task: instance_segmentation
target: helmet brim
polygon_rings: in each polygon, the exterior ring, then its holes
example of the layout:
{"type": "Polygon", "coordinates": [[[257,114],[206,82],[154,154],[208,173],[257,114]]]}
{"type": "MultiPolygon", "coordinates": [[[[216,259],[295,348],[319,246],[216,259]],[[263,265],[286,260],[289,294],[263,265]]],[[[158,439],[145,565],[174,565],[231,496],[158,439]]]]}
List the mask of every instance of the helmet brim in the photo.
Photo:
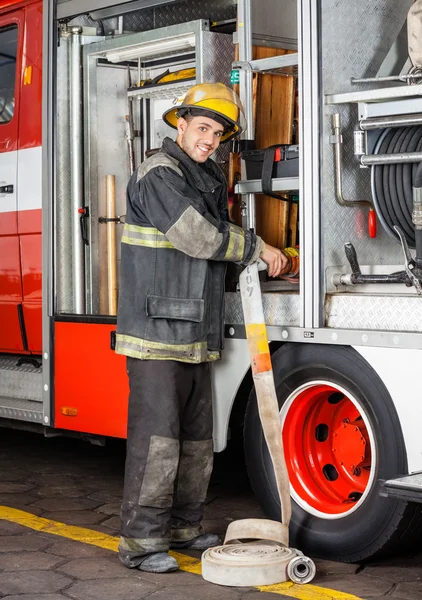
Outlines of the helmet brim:
{"type": "MultiPolygon", "coordinates": [[[[224,143],[229,141],[242,133],[243,129],[225,115],[221,113],[207,109],[207,112],[216,114],[223,118],[228,124],[232,125],[233,128],[226,132],[222,135],[220,143],[224,143]]],[[[173,107],[163,113],[162,117],[165,122],[172,128],[177,129],[179,117],[178,114],[180,107],[175,108],[173,107]]],[[[183,105],[183,108],[198,108],[198,106],[190,105],[183,105]]]]}

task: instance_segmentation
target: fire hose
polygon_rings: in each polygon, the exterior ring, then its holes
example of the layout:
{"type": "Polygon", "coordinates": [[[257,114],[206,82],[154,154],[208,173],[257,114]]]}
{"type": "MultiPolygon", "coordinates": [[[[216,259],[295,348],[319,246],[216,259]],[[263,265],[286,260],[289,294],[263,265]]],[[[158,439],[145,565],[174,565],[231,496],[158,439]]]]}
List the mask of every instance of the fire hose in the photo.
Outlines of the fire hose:
{"type": "Polygon", "coordinates": [[[313,561],[294,548],[289,548],[289,524],[291,516],[290,484],[284,454],[279,410],[275,387],[267,334],[264,318],[257,263],[247,267],[240,276],[240,289],[253,376],[260,418],[265,438],[274,469],[276,483],[281,505],[281,522],[263,519],[246,519],[233,522],[229,525],[223,545],[204,551],[202,558],[202,572],[204,579],[213,583],[229,586],[246,586],[269,585],[290,580],[296,583],[309,583],[315,575],[316,569],[313,561]]]}
{"type": "MultiPolygon", "coordinates": [[[[392,163],[381,165],[373,165],[372,170],[372,195],[377,214],[385,230],[397,239],[397,235],[393,226],[399,226],[411,248],[415,248],[415,229],[412,221],[413,201],[413,189],[418,163],[392,163]]],[[[420,152],[422,148],[422,127],[404,127],[385,129],[381,135],[375,149],[374,154],[399,154],[411,152],[420,152]]]]}

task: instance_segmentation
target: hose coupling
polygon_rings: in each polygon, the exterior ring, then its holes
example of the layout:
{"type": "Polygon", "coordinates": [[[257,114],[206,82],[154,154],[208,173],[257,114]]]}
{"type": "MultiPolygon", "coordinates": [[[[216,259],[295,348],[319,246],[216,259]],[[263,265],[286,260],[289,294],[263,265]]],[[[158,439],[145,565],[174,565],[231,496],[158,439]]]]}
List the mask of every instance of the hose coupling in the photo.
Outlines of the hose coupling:
{"type": "Polygon", "coordinates": [[[416,229],[422,229],[422,204],[414,204],[413,206],[412,217],[412,221],[416,229]]]}
{"type": "Polygon", "coordinates": [[[335,273],[332,278],[332,282],[335,287],[342,286],[351,286],[355,285],[355,282],[352,274],[351,273],[347,274],[341,274],[335,273]]]}
{"type": "Polygon", "coordinates": [[[291,581],[298,584],[304,584],[308,583],[314,579],[316,572],[316,567],[313,561],[308,557],[303,555],[303,554],[296,550],[299,555],[292,559],[287,567],[287,574],[291,581]]]}
{"type": "Polygon", "coordinates": [[[422,188],[414,187],[413,190],[413,202],[412,221],[416,229],[422,229],[422,188]]]}
{"type": "Polygon", "coordinates": [[[364,166],[361,162],[361,157],[367,154],[367,145],[366,132],[359,128],[355,128],[354,133],[354,157],[363,168],[364,166]]]}

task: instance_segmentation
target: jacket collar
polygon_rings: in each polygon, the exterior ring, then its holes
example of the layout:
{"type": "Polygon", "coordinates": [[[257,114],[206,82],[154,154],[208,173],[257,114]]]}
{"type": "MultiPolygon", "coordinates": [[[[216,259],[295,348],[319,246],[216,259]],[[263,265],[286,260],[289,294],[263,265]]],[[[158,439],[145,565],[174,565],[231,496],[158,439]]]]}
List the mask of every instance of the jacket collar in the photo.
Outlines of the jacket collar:
{"type": "Polygon", "coordinates": [[[185,167],[189,174],[192,178],[196,186],[200,191],[209,192],[222,185],[225,180],[224,175],[219,167],[209,158],[204,164],[204,168],[194,161],[170,138],[164,138],[162,147],[165,152],[174,158],[185,167]]]}

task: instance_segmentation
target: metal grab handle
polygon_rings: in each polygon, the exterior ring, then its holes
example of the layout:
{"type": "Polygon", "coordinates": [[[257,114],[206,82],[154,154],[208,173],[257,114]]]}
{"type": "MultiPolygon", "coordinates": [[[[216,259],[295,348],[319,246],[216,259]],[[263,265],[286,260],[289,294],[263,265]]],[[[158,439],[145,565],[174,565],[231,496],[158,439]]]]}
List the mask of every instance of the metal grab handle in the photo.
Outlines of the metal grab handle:
{"type": "Polygon", "coordinates": [[[346,256],[352,270],[353,275],[357,276],[361,276],[361,271],[358,260],[355,248],[351,242],[347,242],[344,247],[346,256]]]}
{"type": "Polygon", "coordinates": [[[9,185],[0,186],[0,194],[13,194],[14,192],[14,186],[13,184],[9,184],[9,185]]]}

